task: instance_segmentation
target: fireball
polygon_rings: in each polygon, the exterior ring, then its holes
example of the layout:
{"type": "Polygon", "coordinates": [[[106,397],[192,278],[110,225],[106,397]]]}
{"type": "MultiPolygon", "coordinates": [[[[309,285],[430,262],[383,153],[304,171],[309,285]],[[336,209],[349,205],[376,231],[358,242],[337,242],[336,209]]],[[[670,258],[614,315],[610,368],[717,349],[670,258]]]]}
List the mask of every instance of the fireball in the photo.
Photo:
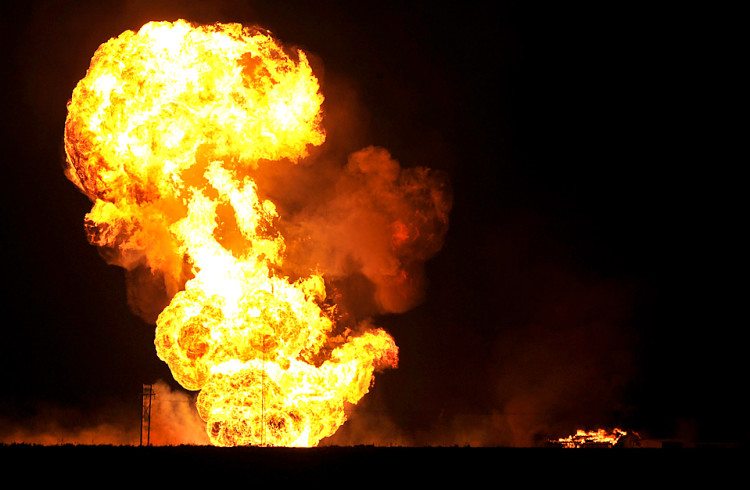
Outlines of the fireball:
{"type": "Polygon", "coordinates": [[[200,390],[196,406],[213,445],[251,445],[311,446],[335,432],[346,420],[349,407],[370,391],[375,371],[398,365],[398,349],[392,337],[382,329],[365,326],[354,331],[335,329],[335,305],[327,300],[327,282],[322,272],[291,276],[284,268],[286,241],[279,229],[277,205],[262,195],[251,174],[261,162],[298,161],[324,142],[320,86],[303,51],[286,49],[267,32],[235,24],[196,26],[184,21],[149,23],[136,32],[128,31],[98,47],[85,76],[74,88],[65,125],[66,175],[94,204],[85,221],[89,241],[100,248],[108,261],[129,270],[144,266],[161,280],[170,302],[156,318],[155,348],[159,357],[167,363],[175,379],[188,390],[200,390]]]}

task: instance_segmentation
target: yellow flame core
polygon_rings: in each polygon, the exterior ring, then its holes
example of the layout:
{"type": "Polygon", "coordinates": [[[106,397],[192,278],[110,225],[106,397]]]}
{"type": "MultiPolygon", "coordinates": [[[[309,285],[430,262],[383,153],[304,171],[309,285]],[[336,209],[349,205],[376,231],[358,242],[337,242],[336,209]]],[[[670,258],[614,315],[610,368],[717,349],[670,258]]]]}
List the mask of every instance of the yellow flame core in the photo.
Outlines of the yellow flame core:
{"type": "Polygon", "coordinates": [[[611,431],[601,428],[600,429],[588,431],[582,429],[578,429],[575,434],[557,440],[564,448],[577,448],[592,444],[613,446],[617,444],[621,437],[626,436],[627,432],[619,428],[615,428],[611,431]]]}
{"type": "Polygon", "coordinates": [[[283,274],[284,238],[276,229],[276,205],[259,197],[256,183],[245,174],[261,160],[297,159],[306,156],[308,145],[321,145],[326,136],[320,126],[323,97],[304,52],[288,54],[270,35],[235,24],[196,26],[179,21],[146,23],[137,33],[130,30],[98,47],[86,76],[77,85],[68,106],[65,134],[68,177],[95,203],[86,218],[89,241],[118,254],[110,260],[128,269],[143,264],[162,275],[171,301],[158,317],[155,341],[157,353],[169,366],[176,380],[189,390],[199,390],[198,409],[212,443],[219,445],[258,445],[311,446],[335,432],[346,420],[345,405],[357,403],[369,390],[375,369],[396,366],[398,350],[389,333],[371,328],[358,335],[334,335],[330,312],[321,306],[327,295],[323,276],[314,274],[293,280],[283,274]]]}

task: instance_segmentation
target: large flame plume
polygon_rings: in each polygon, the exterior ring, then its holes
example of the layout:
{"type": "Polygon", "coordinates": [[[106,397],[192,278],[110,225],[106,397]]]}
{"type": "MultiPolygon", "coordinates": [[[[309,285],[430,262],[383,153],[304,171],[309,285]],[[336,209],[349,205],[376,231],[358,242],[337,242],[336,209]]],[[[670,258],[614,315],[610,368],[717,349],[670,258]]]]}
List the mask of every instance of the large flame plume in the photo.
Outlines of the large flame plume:
{"type": "MultiPolygon", "coordinates": [[[[321,107],[323,96],[304,51],[284,49],[268,32],[235,24],[197,26],[181,21],[147,23],[138,32],[128,31],[98,47],[86,75],[74,89],[65,126],[66,176],[94,202],[85,222],[89,242],[99,247],[105,259],[130,271],[143,268],[156,278],[169,304],[157,316],[155,342],[158,356],[168,364],[176,380],[188,390],[201,390],[196,404],[212,444],[310,446],[335,432],[345,422],[350,405],[355,404],[370,390],[375,371],[398,364],[398,349],[390,334],[364,320],[351,329],[337,324],[338,311],[328,280],[336,268],[311,251],[306,269],[285,267],[288,254],[277,205],[263,195],[252,175],[261,164],[282,160],[296,162],[325,141],[321,107]]],[[[343,176],[376,174],[391,192],[402,187],[404,195],[432,195],[431,208],[411,215],[424,218],[413,226],[398,217],[383,220],[391,234],[390,253],[395,256],[419,244],[418,236],[431,234],[429,251],[417,256],[422,261],[438,250],[447,222],[448,200],[430,185],[424,169],[399,177],[400,168],[385,151],[371,148],[352,155],[343,176]],[[425,231],[429,219],[442,224],[425,231]]],[[[386,275],[393,284],[408,282],[409,264],[397,262],[386,275]]],[[[315,248],[315,231],[294,240],[315,248]]],[[[343,253],[356,259],[357,253],[342,246],[343,253]]]]}

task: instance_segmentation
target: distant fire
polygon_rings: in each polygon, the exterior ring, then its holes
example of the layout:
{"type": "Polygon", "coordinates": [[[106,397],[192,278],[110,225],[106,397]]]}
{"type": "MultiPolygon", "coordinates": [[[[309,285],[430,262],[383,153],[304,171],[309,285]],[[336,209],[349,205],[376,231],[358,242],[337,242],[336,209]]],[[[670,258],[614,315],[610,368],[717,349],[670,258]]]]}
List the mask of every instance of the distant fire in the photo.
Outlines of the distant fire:
{"type": "Polygon", "coordinates": [[[621,429],[617,428],[610,430],[600,428],[600,429],[589,431],[578,429],[575,434],[554,440],[553,441],[565,448],[598,447],[614,447],[621,439],[629,433],[621,429]]]}
{"type": "MultiPolygon", "coordinates": [[[[258,184],[257,169],[280,161],[296,163],[326,139],[321,106],[324,99],[305,52],[282,47],[267,31],[231,24],[200,26],[181,21],[147,23],[138,32],[128,31],[98,47],[86,75],[74,89],[65,126],[66,175],[94,204],[85,221],[88,238],[108,262],[132,271],[147,270],[154,291],[163,292],[167,302],[157,308],[155,348],[181,386],[200,393],[196,405],[212,444],[311,446],[335,432],[346,421],[349,409],[371,389],[376,371],[398,366],[398,348],[390,334],[363,318],[343,325],[331,278],[355,272],[373,283],[379,312],[402,312],[414,303],[412,290],[419,284],[419,265],[439,250],[447,225],[450,201],[427,168],[402,169],[384,149],[370,148],[354,153],[341,171],[340,194],[358,193],[354,202],[329,206],[328,224],[295,228],[290,221],[303,213],[285,215],[258,184]],[[287,259],[293,244],[297,259],[293,267],[287,259]],[[289,240],[289,229],[306,231],[289,240]]],[[[321,195],[317,210],[336,196],[321,195]]]]}

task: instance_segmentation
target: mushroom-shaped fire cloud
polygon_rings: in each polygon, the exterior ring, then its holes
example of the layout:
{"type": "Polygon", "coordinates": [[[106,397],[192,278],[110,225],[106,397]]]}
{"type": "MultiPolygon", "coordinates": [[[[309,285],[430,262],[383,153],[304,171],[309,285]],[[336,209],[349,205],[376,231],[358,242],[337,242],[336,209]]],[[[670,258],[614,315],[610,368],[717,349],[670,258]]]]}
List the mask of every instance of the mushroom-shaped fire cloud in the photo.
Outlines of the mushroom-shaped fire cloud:
{"type": "Polygon", "coordinates": [[[278,205],[265,195],[253,175],[261,165],[304,160],[311,148],[325,144],[321,89],[304,51],[285,48],[266,31],[237,24],[194,25],[181,21],[147,23],[138,32],[128,31],[99,46],[86,74],[73,91],[65,126],[66,176],[94,203],[84,222],[88,238],[108,262],[130,271],[148,271],[149,280],[129,282],[131,305],[146,318],[142,289],[158,291],[165,301],[155,314],[157,355],[167,363],[175,379],[188,390],[200,390],[196,406],[212,443],[219,445],[257,445],[312,446],[344,424],[349,408],[369,392],[376,371],[398,365],[398,349],[391,335],[366,319],[343,325],[334,282],[352,271],[341,267],[343,256],[360,266],[354,269],[374,285],[374,300],[381,312],[402,311],[414,302],[413,288],[420,286],[421,263],[439,250],[447,227],[450,201],[444,180],[426,168],[401,169],[384,149],[369,148],[353,154],[341,169],[332,197],[312,210],[297,213],[298,226],[279,226],[285,218],[278,205]],[[295,229],[293,267],[285,263],[291,252],[285,230],[295,229]],[[356,233],[369,227],[362,240],[356,233]],[[320,224],[322,215],[334,221],[320,224]],[[360,193],[358,200],[344,193],[360,193]]]}

